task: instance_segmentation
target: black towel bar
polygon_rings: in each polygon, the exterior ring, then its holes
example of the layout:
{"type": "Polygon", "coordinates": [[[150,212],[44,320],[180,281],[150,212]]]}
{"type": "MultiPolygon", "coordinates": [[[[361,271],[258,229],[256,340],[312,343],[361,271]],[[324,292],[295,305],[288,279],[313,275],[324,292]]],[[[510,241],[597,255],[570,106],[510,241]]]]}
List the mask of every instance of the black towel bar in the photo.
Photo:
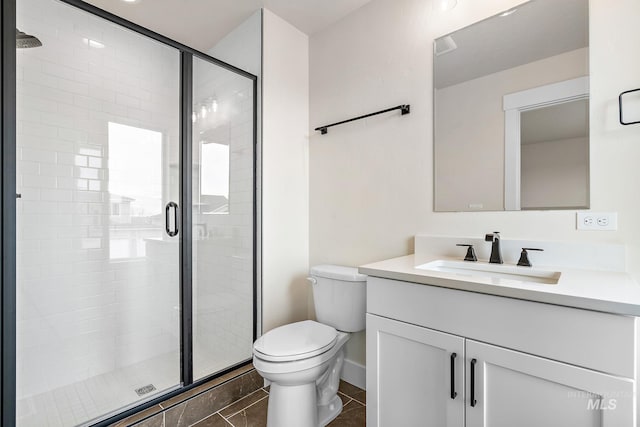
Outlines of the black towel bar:
{"type": "Polygon", "coordinates": [[[346,120],[331,124],[322,126],[315,128],[315,131],[320,131],[322,135],[328,133],[328,128],[331,127],[342,124],[361,119],[388,112],[395,110],[400,109],[402,115],[410,114],[410,106],[408,103],[376,112],[360,116],[346,120]]]}

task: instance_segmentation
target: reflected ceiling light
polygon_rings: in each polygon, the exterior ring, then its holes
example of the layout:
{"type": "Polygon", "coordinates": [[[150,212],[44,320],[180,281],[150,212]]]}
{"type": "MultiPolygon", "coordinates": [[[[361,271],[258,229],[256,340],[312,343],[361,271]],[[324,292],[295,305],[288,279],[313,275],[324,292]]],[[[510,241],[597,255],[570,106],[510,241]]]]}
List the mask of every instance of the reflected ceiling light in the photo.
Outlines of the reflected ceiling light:
{"type": "Polygon", "coordinates": [[[457,49],[457,45],[451,35],[446,36],[434,41],[435,48],[434,50],[436,57],[453,51],[457,49]]]}
{"type": "Polygon", "coordinates": [[[517,10],[517,8],[516,8],[509,10],[500,14],[499,16],[501,17],[505,17],[510,15],[516,12],[517,10]]]}
{"type": "Polygon", "coordinates": [[[98,41],[87,38],[83,38],[83,43],[91,48],[103,48],[106,46],[102,43],[98,42],[98,41]]]}
{"type": "Polygon", "coordinates": [[[457,0],[434,0],[434,7],[442,11],[447,11],[452,9],[456,7],[457,3],[457,0]]]}
{"type": "Polygon", "coordinates": [[[200,108],[200,117],[204,119],[207,115],[207,109],[205,105],[202,105],[200,108]]]}
{"type": "Polygon", "coordinates": [[[141,0],[122,0],[123,2],[130,3],[136,3],[141,0]]]}

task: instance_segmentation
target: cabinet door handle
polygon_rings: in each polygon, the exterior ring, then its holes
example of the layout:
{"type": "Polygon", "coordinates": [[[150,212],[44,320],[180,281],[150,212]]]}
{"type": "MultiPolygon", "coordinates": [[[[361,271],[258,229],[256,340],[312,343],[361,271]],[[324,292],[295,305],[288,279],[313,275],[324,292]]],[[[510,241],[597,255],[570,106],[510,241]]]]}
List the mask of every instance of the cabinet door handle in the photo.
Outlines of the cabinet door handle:
{"type": "Polygon", "coordinates": [[[475,398],[475,366],[477,362],[478,361],[474,358],[473,358],[470,363],[470,405],[471,407],[475,407],[477,402],[475,398]]]}
{"type": "Polygon", "coordinates": [[[457,393],[455,390],[455,360],[457,356],[455,352],[450,355],[450,378],[451,388],[450,395],[451,399],[455,399],[457,395],[457,393]]]}

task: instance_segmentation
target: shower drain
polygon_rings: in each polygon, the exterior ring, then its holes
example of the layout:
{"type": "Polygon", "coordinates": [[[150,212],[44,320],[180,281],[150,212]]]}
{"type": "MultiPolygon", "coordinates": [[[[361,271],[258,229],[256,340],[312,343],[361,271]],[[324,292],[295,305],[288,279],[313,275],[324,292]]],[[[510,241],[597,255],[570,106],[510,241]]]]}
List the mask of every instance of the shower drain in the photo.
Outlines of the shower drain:
{"type": "Polygon", "coordinates": [[[137,396],[142,396],[156,390],[155,386],[152,384],[148,384],[150,385],[147,385],[137,389],[135,389],[135,392],[139,395],[137,396]]]}

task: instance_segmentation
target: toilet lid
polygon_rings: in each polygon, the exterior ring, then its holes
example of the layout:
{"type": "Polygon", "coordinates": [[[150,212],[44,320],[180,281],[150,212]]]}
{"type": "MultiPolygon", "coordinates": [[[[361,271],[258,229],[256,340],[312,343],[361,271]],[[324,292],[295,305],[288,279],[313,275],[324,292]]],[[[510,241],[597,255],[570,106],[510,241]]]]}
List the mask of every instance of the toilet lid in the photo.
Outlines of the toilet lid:
{"type": "Polygon", "coordinates": [[[313,321],[308,320],[285,325],[274,329],[261,336],[254,344],[254,352],[259,357],[266,360],[279,361],[289,361],[307,358],[323,353],[333,346],[337,338],[337,332],[333,327],[313,321]]]}

